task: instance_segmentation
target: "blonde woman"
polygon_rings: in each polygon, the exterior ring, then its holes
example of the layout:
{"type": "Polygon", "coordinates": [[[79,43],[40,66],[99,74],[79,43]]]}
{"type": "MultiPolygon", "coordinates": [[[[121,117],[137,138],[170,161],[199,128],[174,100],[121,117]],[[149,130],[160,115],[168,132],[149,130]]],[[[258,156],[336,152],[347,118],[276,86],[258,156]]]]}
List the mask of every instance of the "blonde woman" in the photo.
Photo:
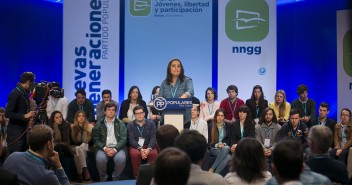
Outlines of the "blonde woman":
{"type": "Polygon", "coordinates": [[[291,105],[286,100],[286,96],[285,91],[280,89],[280,90],[277,91],[275,95],[275,99],[274,102],[269,103],[269,107],[273,109],[280,125],[282,125],[288,121],[289,115],[291,109],[291,105]]]}
{"type": "Polygon", "coordinates": [[[71,126],[71,140],[72,144],[70,152],[74,155],[74,159],[77,170],[77,175],[78,173],[77,180],[78,182],[82,182],[82,180],[90,180],[90,176],[89,172],[87,168],[86,159],[86,153],[88,150],[88,144],[92,139],[92,131],[93,125],[88,122],[86,115],[84,111],[77,111],[74,118],[74,122],[71,126]]]}

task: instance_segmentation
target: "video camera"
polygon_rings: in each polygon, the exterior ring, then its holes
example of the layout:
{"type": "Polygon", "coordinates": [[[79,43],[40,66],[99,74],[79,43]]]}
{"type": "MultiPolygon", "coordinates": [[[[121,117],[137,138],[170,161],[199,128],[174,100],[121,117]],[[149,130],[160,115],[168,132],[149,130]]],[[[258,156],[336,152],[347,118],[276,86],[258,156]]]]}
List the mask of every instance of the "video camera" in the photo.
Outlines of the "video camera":
{"type": "Polygon", "coordinates": [[[63,98],[64,96],[64,89],[60,89],[60,84],[57,82],[50,82],[42,81],[38,83],[36,83],[31,91],[31,99],[35,100],[38,109],[40,122],[43,123],[47,123],[46,107],[47,105],[48,96],[50,95],[55,98],[63,98]]]}

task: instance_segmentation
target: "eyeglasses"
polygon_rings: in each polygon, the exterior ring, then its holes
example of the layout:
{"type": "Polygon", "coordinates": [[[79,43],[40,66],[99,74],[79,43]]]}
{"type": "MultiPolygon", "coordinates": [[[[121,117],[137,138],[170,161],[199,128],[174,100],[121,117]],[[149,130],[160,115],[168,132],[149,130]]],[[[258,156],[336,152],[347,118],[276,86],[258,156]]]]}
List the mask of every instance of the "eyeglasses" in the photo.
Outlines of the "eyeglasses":
{"type": "Polygon", "coordinates": [[[139,113],[135,113],[135,115],[141,115],[145,112],[137,112],[139,113]]]}

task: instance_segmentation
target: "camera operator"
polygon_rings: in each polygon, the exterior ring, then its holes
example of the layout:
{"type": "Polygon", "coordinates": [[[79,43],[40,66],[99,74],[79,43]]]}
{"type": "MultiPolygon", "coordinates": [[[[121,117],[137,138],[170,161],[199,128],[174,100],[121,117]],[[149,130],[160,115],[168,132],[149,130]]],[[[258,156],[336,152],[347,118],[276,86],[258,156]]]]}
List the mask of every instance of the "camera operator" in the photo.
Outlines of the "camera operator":
{"type": "Polygon", "coordinates": [[[35,76],[32,72],[25,72],[21,74],[19,83],[16,86],[10,93],[8,97],[8,101],[5,112],[5,117],[9,118],[9,122],[7,130],[7,136],[8,150],[9,154],[10,154],[16,151],[20,151],[22,152],[27,149],[26,134],[28,126],[29,120],[35,117],[36,112],[30,109],[30,101],[28,95],[30,88],[33,85],[35,76]]]}
{"type": "Polygon", "coordinates": [[[48,119],[50,119],[52,112],[56,111],[60,111],[62,114],[64,120],[66,120],[67,116],[68,105],[69,103],[67,97],[64,96],[60,88],[60,84],[57,82],[52,82],[51,86],[50,95],[48,98],[48,100],[46,110],[48,119]]]}

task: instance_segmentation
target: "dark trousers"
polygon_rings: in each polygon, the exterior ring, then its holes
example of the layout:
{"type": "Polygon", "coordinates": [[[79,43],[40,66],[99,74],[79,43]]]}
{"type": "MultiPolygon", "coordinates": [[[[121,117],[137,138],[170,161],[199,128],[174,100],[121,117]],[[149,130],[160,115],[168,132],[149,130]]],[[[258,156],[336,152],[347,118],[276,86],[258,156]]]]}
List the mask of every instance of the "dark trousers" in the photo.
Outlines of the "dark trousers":
{"type": "Polygon", "coordinates": [[[9,124],[8,123],[7,133],[7,137],[8,153],[10,154],[14,152],[23,152],[27,150],[27,138],[26,127],[22,127],[17,125],[9,124]]]}
{"type": "Polygon", "coordinates": [[[341,161],[345,164],[347,165],[347,160],[349,152],[349,148],[343,150],[342,151],[339,156],[336,156],[336,153],[337,149],[333,149],[329,151],[331,158],[336,159],[341,161]]]}

